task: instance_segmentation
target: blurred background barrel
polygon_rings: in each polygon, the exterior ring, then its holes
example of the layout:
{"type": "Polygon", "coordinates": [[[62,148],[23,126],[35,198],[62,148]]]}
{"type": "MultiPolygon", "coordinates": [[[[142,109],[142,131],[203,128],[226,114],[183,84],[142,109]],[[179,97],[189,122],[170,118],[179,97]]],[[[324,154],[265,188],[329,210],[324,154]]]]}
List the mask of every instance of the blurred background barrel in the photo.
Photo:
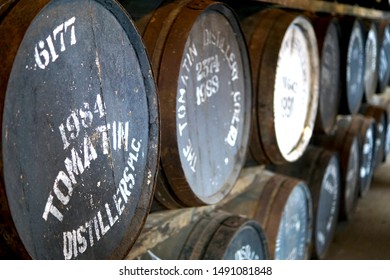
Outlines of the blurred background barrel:
{"type": "MultiPolygon", "coordinates": [[[[146,249],[141,255],[133,257],[137,259],[189,260],[265,260],[269,258],[268,246],[266,238],[262,228],[256,221],[224,211],[214,211],[200,216],[200,217],[170,236],[164,241],[152,248],[146,249]]],[[[158,219],[162,221],[170,219],[174,210],[151,214],[149,220],[158,219]]],[[[165,229],[161,228],[161,231],[156,231],[156,235],[164,235],[166,231],[166,226],[165,229]]],[[[145,227],[149,227],[147,222],[145,227]]]]}
{"type": "Polygon", "coordinates": [[[375,150],[375,123],[373,118],[369,117],[365,117],[359,114],[352,116],[341,117],[339,120],[339,125],[350,131],[351,133],[359,135],[361,139],[359,149],[360,157],[359,166],[359,178],[358,182],[359,188],[359,196],[365,196],[370,187],[374,170],[373,166],[373,162],[375,150]]]}
{"type": "Polygon", "coordinates": [[[340,167],[339,158],[337,153],[320,147],[310,146],[297,162],[283,165],[273,165],[267,166],[267,169],[273,172],[300,179],[305,181],[309,188],[312,197],[313,205],[313,220],[312,245],[311,256],[315,259],[324,259],[331,244],[338,220],[338,215],[340,199],[340,167]]]}
{"type": "Polygon", "coordinates": [[[341,30],[341,81],[342,89],[339,113],[342,114],[353,114],[357,113],[363,100],[364,90],[364,76],[365,62],[364,49],[365,43],[362,23],[359,18],[347,16],[339,18],[341,30]]]}
{"type": "Polygon", "coordinates": [[[336,151],[339,156],[340,162],[340,203],[338,220],[340,221],[352,219],[351,218],[355,212],[358,201],[359,189],[360,159],[360,141],[361,143],[360,135],[355,131],[350,131],[339,119],[336,124],[335,129],[331,135],[315,135],[312,139],[312,144],[326,149],[336,151]]]}
{"type": "Polygon", "coordinates": [[[0,58],[2,62],[0,89],[1,95],[6,97],[1,103],[2,129],[2,173],[0,186],[1,222],[1,239],[6,248],[11,248],[20,258],[47,259],[122,259],[133,245],[143,226],[152,202],[159,154],[159,112],[157,94],[148,58],[142,41],[129,17],[115,1],[36,1],[20,0],[0,23],[0,58]],[[25,248],[27,254],[19,254],[20,248],[25,248]],[[20,237],[21,242],[16,242],[15,234],[20,237]],[[11,214],[14,224],[9,223],[11,214]]]}
{"type": "Polygon", "coordinates": [[[268,163],[278,164],[297,160],[303,153],[309,143],[314,127],[318,103],[319,61],[317,42],[313,27],[306,17],[276,9],[268,9],[253,12],[249,15],[240,17],[241,24],[246,37],[250,56],[252,73],[253,93],[252,125],[249,158],[254,161],[261,164],[268,163]]]}
{"type": "Polygon", "coordinates": [[[361,114],[367,117],[372,117],[375,122],[375,143],[374,145],[375,149],[373,161],[373,168],[375,168],[382,164],[385,161],[386,157],[385,144],[386,146],[386,132],[388,124],[388,115],[386,110],[382,107],[373,105],[363,104],[360,111],[361,114]]]}
{"type": "MultiPolygon", "coordinates": [[[[244,163],[247,150],[250,125],[251,98],[250,70],[245,41],[240,30],[239,23],[232,10],[225,4],[212,1],[196,1],[166,1],[150,13],[146,13],[148,23],[141,17],[136,23],[141,22],[140,29],[151,60],[157,82],[161,107],[161,146],[160,177],[155,197],[157,202],[168,208],[195,206],[217,203],[229,193],[235,183],[244,163]]],[[[122,1],[131,13],[139,14],[136,10],[137,1],[122,1]]]]}
{"type": "Polygon", "coordinates": [[[311,238],[313,222],[312,200],[310,192],[307,186],[303,181],[290,177],[273,173],[265,170],[261,175],[254,180],[250,189],[228,202],[223,204],[221,208],[233,213],[246,216],[259,222],[265,230],[269,246],[271,259],[307,259],[310,257],[309,252],[311,244],[311,238]]]}
{"type": "Polygon", "coordinates": [[[313,16],[311,19],[316,34],[318,45],[320,60],[320,72],[319,93],[318,108],[315,126],[315,133],[328,134],[332,131],[336,121],[341,96],[340,85],[340,27],[336,17],[325,15],[313,16]]]}
{"type": "Polygon", "coordinates": [[[364,92],[363,101],[370,102],[375,94],[377,89],[379,72],[380,44],[378,27],[376,22],[372,20],[367,20],[362,22],[365,29],[365,38],[366,36],[365,45],[365,59],[364,82],[364,92]]]}
{"type": "Polygon", "coordinates": [[[387,21],[381,21],[379,25],[380,50],[379,59],[379,71],[378,80],[377,93],[384,93],[389,83],[390,79],[390,27],[387,21]]]}

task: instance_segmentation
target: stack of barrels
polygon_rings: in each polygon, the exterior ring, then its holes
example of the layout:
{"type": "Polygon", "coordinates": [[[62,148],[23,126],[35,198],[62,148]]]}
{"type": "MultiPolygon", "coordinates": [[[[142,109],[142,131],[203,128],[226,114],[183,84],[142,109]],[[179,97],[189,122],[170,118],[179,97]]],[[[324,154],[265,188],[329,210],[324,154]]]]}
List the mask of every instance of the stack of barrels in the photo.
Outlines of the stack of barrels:
{"type": "Polygon", "coordinates": [[[148,222],[155,217],[162,220],[185,209],[199,209],[202,205],[213,210],[197,216],[159,244],[148,247],[134,258],[149,259],[325,259],[338,222],[351,219],[359,201],[369,191],[374,169],[385,160],[390,148],[388,109],[372,104],[378,94],[384,91],[390,80],[390,35],[387,24],[349,16],[335,16],[292,11],[256,2],[228,4],[211,0],[121,0],[67,1],[53,0],[6,1],[0,7],[0,58],[4,65],[0,69],[0,92],[2,96],[2,144],[0,194],[0,258],[61,259],[122,259],[127,257],[141,236],[150,230],[148,222]],[[232,192],[244,171],[266,167],[241,194],[232,192]]]}

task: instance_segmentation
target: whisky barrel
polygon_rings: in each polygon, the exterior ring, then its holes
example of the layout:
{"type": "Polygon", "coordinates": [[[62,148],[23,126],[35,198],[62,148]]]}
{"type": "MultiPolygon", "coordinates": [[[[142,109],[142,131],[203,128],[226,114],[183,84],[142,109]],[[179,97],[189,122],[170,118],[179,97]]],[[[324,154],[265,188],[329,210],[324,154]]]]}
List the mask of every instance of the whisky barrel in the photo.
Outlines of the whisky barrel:
{"type": "Polygon", "coordinates": [[[359,135],[361,140],[359,148],[360,158],[359,164],[360,166],[358,185],[359,185],[359,195],[364,196],[369,189],[371,184],[374,168],[373,168],[375,148],[375,122],[373,118],[369,117],[365,117],[359,114],[352,116],[341,117],[339,121],[340,126],[344,127],[352,133],[359,135]]]}
{"type": "MultiPolygon", "coordinates": [[[[210,213],[204,214],[199,218],[181,229],[175,234],[169,237],[155,246],[146,250],[140,255],[135,258],[139,259],[187,260],[265,260],[269,258],[268,246],[264,231],[256,221],[237,215],[222,211],[215,211],[210,213]]],[[[152,213],[150,219],[153,219],[153,215],[157,215],[159,219],[164,220],[164,215],[170,215],[170,211],[165,211],[162,213],[152,213]]],[[[161,229],[163,231],[156,230],[155,235],[163,235],[165,230],[161,229]]]]}
{"type": "Polygon", "coordinates": [[[257,221],[261,224],[265,231],[269,247],[271,259],[308,259],[310,255],[309,251],[311,246],[312,224],[313,211],[312,206],[312,198],[309,190],[305,182],[297,179],[265,170],[261,175],[255,178],[251,188],[221,206],[225,211],[229,211],[233,213],[246,216],[257,221]]]}
{"type": "Polygon", "coordinates": [[[379,106],[371,105],[367,104],[363,104],[360,111],[361,114],[367,117],[372,117],[375,122],[375,143],[374,145],[375,149],[373,162],[373,168],[378,166],[385,160],[386,154],[385,148],[386,142],[386,132],[388,124],[388,116],[387,111],[383,108],[379,106]]]}
{"type": "Polygon", "coordinates": [[[377,93],[383,93],[386,89],[387,85],[389,84],[390,78],[390,26],[388,23],[382,22],[379,26],[381,44],[380,48],[379,65],[379,69],[378,82],[377,93]]]}
{"type": "Polygon", "coordinates": [[[251,99],[250,71],[245,43],[236,16],[228,6],[220,2],[194,0],[196,1],[168,1],[153,11],[148,23],[143,22],[143,39],[149,53],[157,82],[161,107],[161,150],[160,173],[166,179],[158,181],[155,199],[167,208],[205,205],[217,203],[225,197],[233,187],[243,166],[247,149],[249,136],[251,99]],[[168,184],[160,184],[164,181],[168,184]]]}
{"type": "Polygon", "coordinates": [[[340,167],[339,158],[337,153],[320,147],[309,146],[301,158],[296,162],[283,165],[274,165],[266,167],[273,172],[304,180],[308,186],[312,197],[313,205],[313,224],[311,257],[315,259],[325,259],[327,252],[332,241],[337,223],[340,199],[340,167]]]}
{"type": "Polygon", "coordinates": [[[349,129],[339,118],[336,124],[335,129],[331,135],[315,135],[312,139],[312,144],[329,150],[336,151],[339,156],[340,162],[340,203],[338,220],[341,221],[350,220],[355,212],[357,206],[359,193],[360,157],[360,145],[361,141],[360,134],[355,131],[349,129]]]}
{"type": "Polygon", "coordinates": [[[122,259],[133,245],[143,226],[153,198],[159,153],[159,115],[157,94],[148,58],[141,39],[127,13],[115,1],[36,1],[20,0],[0,24],[0,58],[2,62],[0,92],[5,98],[2,102],[2,157],[1,205],[8,204],[10,209],[2,208],[1,231],[8,233],[12,226],[3,222],[5,218],[11,216],[22,244],[15,244],[11,238],[2,234],[1,238],[10,247],[23,247],[32,259],[122,259]]]}
{"type": "Polygon", "coordinates": [[[340,106],[339,111],[340,114],[353,114],[357,113],[362,102],[364,93],[364,72],[365,66],[364,47],[365,43],[364,40],[363,27],[361,19],[349,16],[345,16],[339,19],[341,28],[341,81],[342,89],[340,106]]]}
{"type": "Polygon", "coordinates": [[[316,34],[320,58],[320,73],[318,110],[314,129],[315,133],[329,134],[332,130],[336,122],[341,95],[340,86],[340,27],[337,18],[330,16],[317,16],[311,19],[316,34]]]}
{"type": "Polygon", "coordinates": [[[249,158],[261,164],[266,163],[278,164],[297,160],[303,153],[309,143],[314,127],[318,104],[319,60],[317,42],[313,27],[306,17],[276,9],[266,9],[241,18],[241,24],[245,34],[251,61],[253,92],[252,124],[250,140],[250,148],[249,158]]]}
{"type": "Polygon", "coordinates": [[[364,92],[363,101],[370,102],[374,96],[376,92],[378,83],[380,50],[379,32],[377,24],[375,21],[365,21],[364,24],[366,30],[365,51],[365,59],[364,82],[364,92]]]}

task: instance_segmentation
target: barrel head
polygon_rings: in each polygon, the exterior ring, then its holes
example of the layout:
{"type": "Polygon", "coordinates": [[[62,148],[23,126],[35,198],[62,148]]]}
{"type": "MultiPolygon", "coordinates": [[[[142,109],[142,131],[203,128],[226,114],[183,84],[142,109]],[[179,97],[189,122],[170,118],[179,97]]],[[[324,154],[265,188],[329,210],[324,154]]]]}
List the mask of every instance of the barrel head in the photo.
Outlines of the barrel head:
{"type": "Polygon", "coordinates": [[[149,63],[142,42],[128,16],[115,2],[109,1],[52,1],[38,13],[25,33],[14,61],[7,88],[5,101],[2,132],[4,179],[8,200],[15,225],[26,249],[33,259],[95,259],[122,258],[130,249],[143,226],[153,195],[159,150],[158,102],[149,63]]]}
{"type": "Polygon", "coordinates": [[[319,94],[318,109],[315,126],[316,133],[321,133],[330,134],[336,122],[336,117],[337,117],[341,91],[340,90],[340,28],[337,20],[333,19],[328,22],[324,19],[315,19],[313,24],[314,24],[320,48],[320,77],[319,94]]]}
{"type": "Polygon", "coordinates": [[[347,17],[340,22],[342,29],[342,42],[341,46],[342,50],[341,65],[341,70],[342,94],[339,113],[344,114],[353,114],[357,113],[363,100],[364,90],[364,73],[365,65],[364,48],[365,42],[364,40],[362,23],[359,19],[347,17]]]}
{"type": "Polygon", "coordinates": [[[371,22],[366,36],[365,49],[365,60],[364,83],[364,101],[370,102],[376,92],[378,81],[379,58],[380,56],[380,46],[378,29],[375,22],[371,22]]]}

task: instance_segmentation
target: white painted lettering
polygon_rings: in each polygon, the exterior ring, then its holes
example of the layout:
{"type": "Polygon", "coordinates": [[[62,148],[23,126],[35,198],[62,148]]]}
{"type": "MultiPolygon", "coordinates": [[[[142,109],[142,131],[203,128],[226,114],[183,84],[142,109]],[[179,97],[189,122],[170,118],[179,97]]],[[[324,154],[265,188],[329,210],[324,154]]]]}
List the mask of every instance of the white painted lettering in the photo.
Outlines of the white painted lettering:
{"type": "Polygon", "coordinates": [[[104,225],[101,213],[99,210],[97,214],[98,218],[100,227],[102,235],[103,236],[107,233],[110,228],[109,225],[104,226],[104,225]]]}
{"type": "Polygon", "coordinates": [[[73,191],[72,183],[68,176],[62,171],[60,171],[57,176],[54,182],[53,189],[54,192],[57,198],[63,205],[67,205],[69,203],[71,195],[72,195],[73,191]],[[63,194],[63,192],[59,189],[60,183],[61,181],[63,186],[65,186],[67,190],[67,194],[63,194]]]}
{"type": "Polygon", "coordinates": [[[52,34],[48,35],[46,39],[47,46],[49,51],[46,49],[45,42],[42,40],[38,42],[35,46],[35,51],[34,55],[36,63],[40,69],[45,69],[49,65],[50,61],[50,55],[51,57],[51,62],[55,62],[59,57],[58,51],[56,51],[57,48],[54,42],[57,42],[59,36],[59,48],[60,48],[59,52],[64,52],[66,49],[64,34],[67,32],[70,26],[70,46],[74,45],[76,44],[75,23],[76,19],[77,18],[73,17],[68,20],[54,28],[52,34]]]}
{"type": "Polygon", "coordinates": [[[43,219],[47,221],[48,215],[50,213],[61,222],[62,222],[63,218],[63,216],[61,212],[53,205],[53,198],[54,198],[50,193],[46,204],[45,207],[43,215],[42,214],[43,219]]]}

